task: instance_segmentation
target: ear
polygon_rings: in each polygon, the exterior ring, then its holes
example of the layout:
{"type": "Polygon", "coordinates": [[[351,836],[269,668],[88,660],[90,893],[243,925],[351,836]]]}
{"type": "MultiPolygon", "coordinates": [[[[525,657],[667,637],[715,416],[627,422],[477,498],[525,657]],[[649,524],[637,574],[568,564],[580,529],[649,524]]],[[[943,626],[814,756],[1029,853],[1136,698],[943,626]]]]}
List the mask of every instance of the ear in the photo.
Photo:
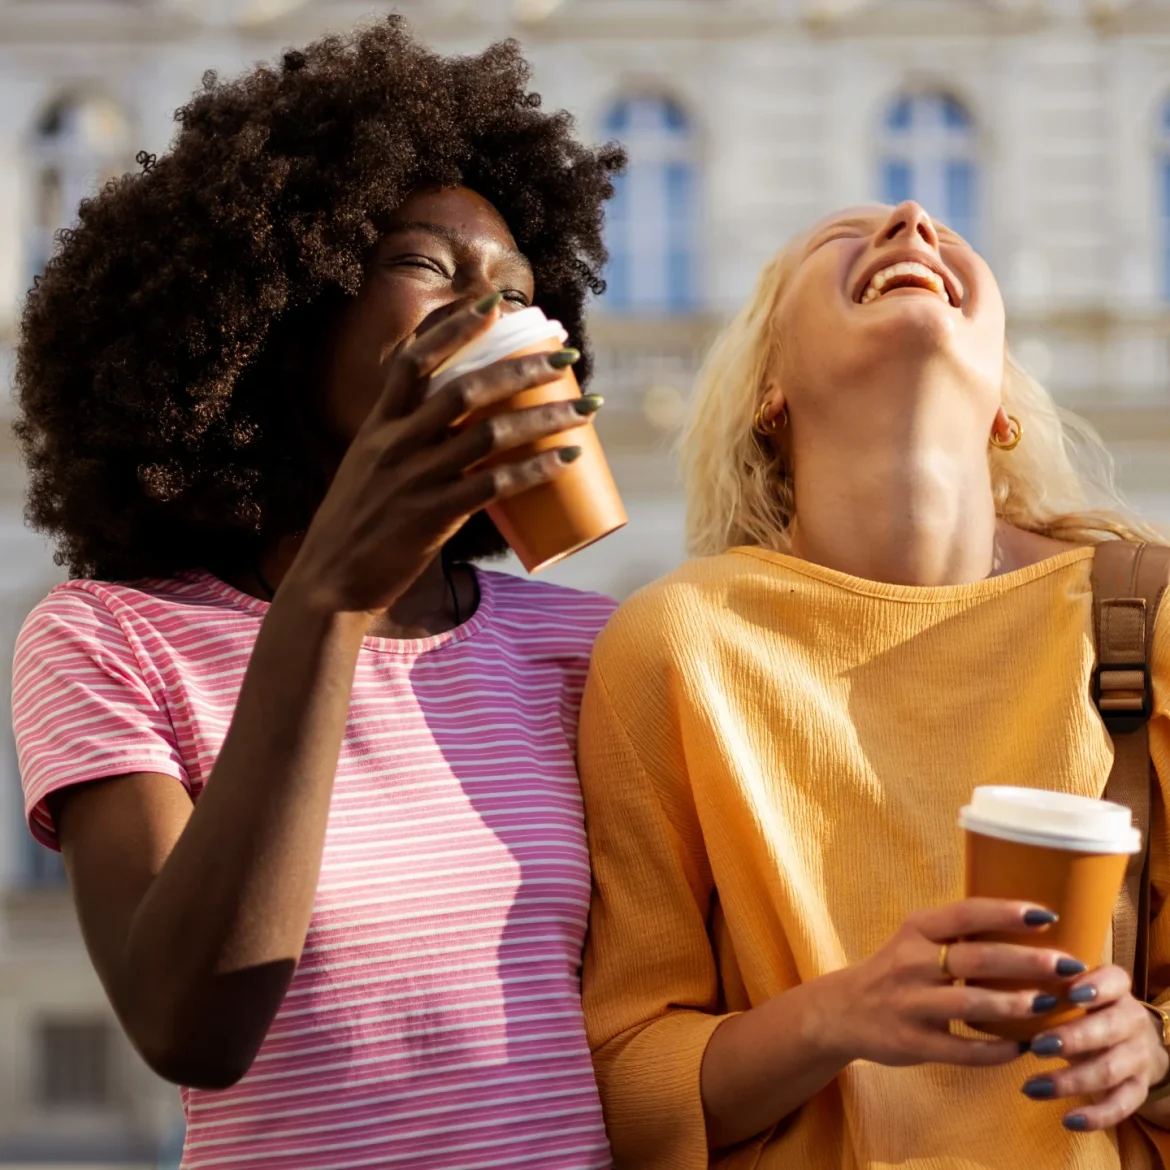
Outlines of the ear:
{"type": "Polygon", "coordinates": [[[1002,404],[998,409],[992,424],[992,434],[1005,442],[1010,441],[1014,434],[1013,429],[1006,412],[1002,404]]]}
{"type": "Polygon", "coordinates": [[[778,383],[772,381],[767,384],[764,400],[768,405],[765,417],[770,420],[779,416],[786,408],[786,399],[778,383]]]}

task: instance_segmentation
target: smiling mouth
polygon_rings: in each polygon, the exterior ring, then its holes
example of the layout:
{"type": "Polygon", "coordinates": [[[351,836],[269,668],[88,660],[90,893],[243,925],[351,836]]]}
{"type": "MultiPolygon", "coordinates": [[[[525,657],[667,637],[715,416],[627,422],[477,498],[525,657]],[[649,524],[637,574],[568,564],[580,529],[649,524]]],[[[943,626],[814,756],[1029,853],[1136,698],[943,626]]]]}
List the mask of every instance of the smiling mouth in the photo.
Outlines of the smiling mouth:
{"type": "Polygon", "coordinates": [[[887,293],[897,290],[918,290],[936,295],[949,306],[956,307],[941,275],[926,265],[915,261],[904,261],[895,263],[881,269],[872,276],[858,297],[858,303],[864,305],[876,301],[887,293]]]}

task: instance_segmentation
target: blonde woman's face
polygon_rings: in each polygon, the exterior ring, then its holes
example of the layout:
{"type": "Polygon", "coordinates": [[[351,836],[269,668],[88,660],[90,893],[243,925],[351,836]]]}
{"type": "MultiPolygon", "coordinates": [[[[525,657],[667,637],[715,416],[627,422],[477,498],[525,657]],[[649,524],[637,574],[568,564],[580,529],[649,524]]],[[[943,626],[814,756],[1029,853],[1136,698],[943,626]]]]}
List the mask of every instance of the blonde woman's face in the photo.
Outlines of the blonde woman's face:
{"type": "Polygon", "coordinates": [[[821,220],[795,247],[792,272],[777,305],[777,323],[784,365],[777,375],[785,399],[799,411],[801,397],[838,396],[852,384],[865,383],[877,364],[940,360],[978,395],[986,395],[990,410],[998,405],[1005,360],[1005,314],[1001,296],[991,270],[968,243],[941,224],[935,224],[919,205],[909,202],[897,208],[876,204],[850,209],[821,220]]]}

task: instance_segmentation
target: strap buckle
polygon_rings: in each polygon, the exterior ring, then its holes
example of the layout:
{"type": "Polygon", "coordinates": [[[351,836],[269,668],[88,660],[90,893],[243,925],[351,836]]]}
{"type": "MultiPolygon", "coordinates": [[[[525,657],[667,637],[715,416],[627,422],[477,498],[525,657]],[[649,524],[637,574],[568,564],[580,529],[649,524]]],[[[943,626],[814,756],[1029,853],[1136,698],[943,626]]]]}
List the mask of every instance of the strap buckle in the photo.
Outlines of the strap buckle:
{"type": "Polygon", "coordinates": [[[1153,700],[1151,678],[1147,663],[1138,661],[1102,664],[1096,667],[1093,680],[1093,697],[1106,727],[1111,734],[1125,734],[1137,730],[1149,720],[1153,711],[1153,700]]]}

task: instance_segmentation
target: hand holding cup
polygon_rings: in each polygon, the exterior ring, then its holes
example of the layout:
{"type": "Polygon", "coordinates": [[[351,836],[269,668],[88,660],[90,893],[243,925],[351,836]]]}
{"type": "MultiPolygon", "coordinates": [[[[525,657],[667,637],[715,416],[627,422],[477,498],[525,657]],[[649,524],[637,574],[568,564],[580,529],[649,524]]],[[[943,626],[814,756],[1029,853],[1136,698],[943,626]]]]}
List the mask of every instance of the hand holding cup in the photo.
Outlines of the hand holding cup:
{"type": "Polygon", "coordinates": [[[844,1062],[861,1059],[898,1067],[933,1062],[970,1066],[999,1065],[1020,1057],[1019,1040],[991,1040],[951,1034],[950,1024],[957,1019],[986,1032],[1032,1021],[1055,1005],[1045,986],[1066,986],[1086,968],[1078,959],[1046,944],[1045,934],[1057,920],[1052,912],[1034,903],[994,898],[972,898],[911,915],[888,942],[869,959],[824,978],[823,1015],[816,1024],[825,1030],[826,1048],[844,1062]],[[1011,991],[966,981],[1004,981],[1016,985],[1011,991]],[[992,935],[1010,941],[984,941],[970,936],[992,935]]]}

